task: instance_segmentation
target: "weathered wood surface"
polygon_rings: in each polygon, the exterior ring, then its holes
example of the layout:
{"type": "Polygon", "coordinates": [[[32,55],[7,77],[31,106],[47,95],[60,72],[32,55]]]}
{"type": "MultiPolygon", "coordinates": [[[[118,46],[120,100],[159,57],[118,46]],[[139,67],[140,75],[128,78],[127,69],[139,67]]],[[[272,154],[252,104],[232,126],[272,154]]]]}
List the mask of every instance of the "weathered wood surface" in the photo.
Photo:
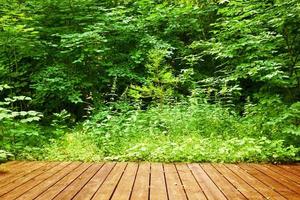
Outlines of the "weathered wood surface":
{"type": "Polygon", "coordinates": [[[173,200],[200,199],[214,199],[218,200],[225,199],[296,199],[300,200],[300,164],[291,165],[251,164],[175,164],[149,163],[91,163],[69,162],[34,162],[14,161],[0,165],[0,200],[27,200],[31,199],[46,200],[54,199],[61,200],[67,200],[71,199],[82,200],[107,200],[111,199],[120,200],[141,200],[145,199],[158,200],[168,199],[173,200]]]}

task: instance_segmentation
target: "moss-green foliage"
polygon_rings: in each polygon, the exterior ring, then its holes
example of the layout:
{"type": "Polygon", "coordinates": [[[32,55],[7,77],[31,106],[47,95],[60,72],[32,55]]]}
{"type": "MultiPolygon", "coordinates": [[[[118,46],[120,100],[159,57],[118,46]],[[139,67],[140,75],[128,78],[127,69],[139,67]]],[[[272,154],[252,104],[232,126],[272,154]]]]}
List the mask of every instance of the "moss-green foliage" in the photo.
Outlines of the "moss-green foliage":
{"type": "MultiPolygon", "coordinates": [[[[299,160],[299,154],[300,150],[297,146],[298,138],[294,145],[289,145],[291,137],[284,133],[284,126],[274,125],[278,119],[273,117],[267,113],[258,113],[265,105],[260,105],[253,107],[245,117],[241,117],[219,106],[202,103],[188,103],[173,106],[155,107],[151,108],[146,111],[134,110],[119,113],[103,111],[94,117],[91,121],[87,121],[78,129],[66,135],[60,140],[55,142],[48,147],[45,154],[47,159],[54,160],[62,160],[66,159],[75,160],[104,160],[135,161],[144,160],[148,161],[173,162],[173,161],[198,162],[208,161],[215,162],[240,162],[244,161],[255,162],[295,161],[299,160]]],[[[279,115],[289,111],[284,109],[279,115]]]]}
{"type": "Polygon", "coordinates": [[[77,132],[74,134],[66,135],[61,141],[57,141],[49,147],[45,149],[45,157],[42,159],[56,160],[104,161],[144,161],[167,162],[227,162],[231,163],[240,162],[284,162],[299,161],[299,156],[296,157],[300,150],[292,146],[286,148],[282,140],[269,140],[264,137],[260,138],[255,137],[231,138],[224,139],[221,137],[202,137],[198,134],[194,134],[177,136],[155,135],[141,134],[131,135],[130,139],[124,140],[120,138],[113,137],[104,143],[100,143],[100,149],[97,142],[84,132],[77,132]],[[121,143],[115,143],[116,139],[121,140],[121,143]],[[102,150],[104,147],[106,150],[102,150]]]}
{"type": "MultiPolygon", "coordinates": [[[[19,154],[23,153],[25,147],[28,150],[34,150],[33,146],[39,146],[39,143],[45,138],[41,133],[40,128],[37,124],[33,124],[33,122],[40,120],[42,116],[42,114],[38,112],[30,110],[31,111],[19,110],[17,104],[26,107],[26,101],[30,101],[32,99],[30,97],[22,96],[9,96],[0,101],[0,162],[1,162],[19,154]]],[[[11,89],[11,87],[5,84],[0,86],[0,93],[4,93],[6,89],[11,89]]]]}
{"type": "Polygon", "coordinates": [[[197,86],[206,89],[207,96],[213,101],[221,101],[225,104],[232,104],[242,109],[247,97],[253,98],[254,94],[265,94],[280,95],[285,102],[290,104],[299,100],[299,45],[300,41],[299,24],[299,5],[296,0],[281,1],[258,0],[205,1],[196,1],[134,0],[118,1],[74,0],[68,1],[52,0],[46,1],[28,0],[24,1],[10,0],[1,0],[0,43],[4,48],[0,48],[0,77],[2,81],[14,87],[14,94],[33,97],[31,108],[40,110],[48,117],[65,109],[72,113],[73,117],[80,119],[86,114],[85,110],[88,105],[98,106],[100,102],[110,99],[109,95],[113,90],[114,101],[127,97],[136,98],[141,97],[146,104],[154,100],[178,99],[187,96],[197,86]],[[193,72],[188,83],[178,79],[185,71],[193,72]]]}

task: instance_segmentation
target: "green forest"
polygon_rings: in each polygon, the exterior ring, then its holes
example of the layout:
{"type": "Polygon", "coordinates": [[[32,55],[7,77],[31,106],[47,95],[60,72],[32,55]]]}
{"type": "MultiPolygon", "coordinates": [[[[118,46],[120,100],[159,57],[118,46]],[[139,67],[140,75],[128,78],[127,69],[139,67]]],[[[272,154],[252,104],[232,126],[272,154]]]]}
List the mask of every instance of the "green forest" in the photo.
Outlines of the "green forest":
{"type": "Polygon", "coordinates": [[[88,161],[140,161],[163,162],[269,162],[276,163],[300,161],[300,0],[90,0],[0,0],[0,162],[11,160],[88,161]]]}

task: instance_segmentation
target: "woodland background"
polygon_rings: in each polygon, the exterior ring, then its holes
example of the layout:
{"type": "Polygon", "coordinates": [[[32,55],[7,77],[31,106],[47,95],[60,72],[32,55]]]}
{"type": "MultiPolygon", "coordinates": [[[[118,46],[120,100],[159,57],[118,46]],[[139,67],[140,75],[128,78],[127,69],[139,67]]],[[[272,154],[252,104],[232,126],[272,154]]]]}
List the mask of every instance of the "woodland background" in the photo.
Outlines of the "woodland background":
{"type": "Polygon", "coordinates": [[[296,0],[114,0],[0,0],[0,160],[14,159],[45,160],[80,160],[89,161],[108,160],[182,162],[285,162],[299,161],[300,154],[300,3],[296,0]]]}

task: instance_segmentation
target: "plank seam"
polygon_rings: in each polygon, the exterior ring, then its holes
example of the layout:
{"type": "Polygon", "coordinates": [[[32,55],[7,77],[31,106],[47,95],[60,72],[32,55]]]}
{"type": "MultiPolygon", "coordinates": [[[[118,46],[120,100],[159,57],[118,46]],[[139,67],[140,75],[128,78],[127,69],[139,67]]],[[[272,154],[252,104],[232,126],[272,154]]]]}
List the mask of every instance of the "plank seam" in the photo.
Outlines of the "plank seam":
{"type": "MultiPolygon", "coordinates": [[[[236,165],[237,167],[246,173],[254,179],[258,181],[259,182],[264,185],[271,190],[276,193],[283,198],[287,198],[285,197],[271,187],[266,184],[257,178],[248,173],[248,172],[240,167],[241,166],[236,165]]],[[[244,178],[237,173],[226,166],[226,167],[242,179],[251,187],[257,191],[262,195],[267,198],[269,198],[264,195],[264,194],[260,192],[252,186],[245,180],[244,179],[244,178]]]]}
{"type": "MultiPolygon", "coordinates": [[[[42,184],[46,181],[51,178],[57,174],[61,172],[66,168],[70,166],[72,164],[70,161],[70,163],[60,170],[59,170],[47,178],[45,179],[41,182],[31,188],[30,190],[26,191],[27,192],[37,187],[42,184]]],[[[45,188],[42,192],[42,193],[55,184],[64,177],[71,172],[71,171],[69,172],[62,177],[62,178],[52,184],[48,187],[45,188]]],[[[38,197],[41,193],[37,195],[34,199],[38,197]]],[[[73,169],[73,170],[77,168],[77,167],[73,169]]],[[[23,195],[22,193],[21,197],[23,195]]],[[[20,197],[19,195],[18,199],[20,197]]]]}
{"type": "MultiPolygon", "coordinates": [[[[11,180],[4,185],[1,185],[0,188],[1,190],[1,188],[6,186],[7,185],[20,179],[21,178],[22,178],[35,171],[43,167],[44,167],[46,166],[41,166],[33,170],[27,171],[24,172],[24,174],[20,177],[14,180],[11,180]]],[[[20,171],[15,174],[15,175],[19,175],[23,173],[22,171],[20,171]]],[[[27,165],[31,166],[31,164],[24,165],[27,167],[29,166],[27,165]]],[[[4,179],[0,179],[2,182],[3,180],[4,179]]],[[[6,176],[5,179],[7,178],[6,176]]],[[[10,176],[9,177],[10,179],[10,176]]]]}
{"type": "Polygon", "coordinates": [[[113,190],[111,195],[110,196],[109,200],[111,200],[120,182],[124,174],[126,169],[127,169],[128,163],[126,163],[126,165],[122,172],[122,173],[118,181],[113,190]]]}
{"type": "MultiPolygon", "coordinates": [[[[65,166],[61,169],[57,171],[53,174],[47,178],[43,180],[39,183],[31,188],[25,191],[25,193],[32,189],[36,187],[38,185],[42,183],[49,178],[50,178],[60,172],[66,167],[72,164],[71,163],[71,162],[65,166]]],[[[16,198],[16,199],[23,195],[24,193],[22,194],[17,197],[16,198]]],[[[44,174],[43,172],[42,174],[44,174]]]]}
{"type": "MultiPolygon", "coordinates": [[[[266,168],[274,172],[275,173],[279,174],[280,175],[277,171],[274,171],[273,167],[265,165],[264,165],[266,168]]],[[[287,176],[285,176],[281,175],[284,177],[290,181],[294,182],[296,184],[300,184],[298,182],[292,179],[287,176]]],[[[284,170],[287,172],[290,172],[286,170],[284,170]]],[[[280,169],[282,169],[281,167],[280,169]]]]}
{"type": "Polygon", "coordinates": [[[164,189],[166,189],[167,199],[171,199],[169,197],[168,186],[166,178],[165,167],[163,163],[162,165],[163,173],[165,185],[166,188],[164,189]]]}
{"type": "MultiPolygon", "coordinates": [[[[204,190],[201,186],[199,182],[197,180],[194,173],[193,174],[193,170],[191,170],[190,166],[187,164],[186,164],[192,175],[197,184],[203,193],[206,199],[208,199],[207,195],[205,194],[204,190]]],[[[214,181],[213,183],[215,184],[214,181]]],[[[210,177],[209,178],[210,180],[210,177]]]]}
{"type": "Polygon", "coordinates": [[[98,191],[107,179],[108,177],[111,173],[115,167],[116,165],[116,164],[115,162],[113,166],[107,175],[104,179],[103,181],[99,186],[95,192],[91,197],[90,199],[93,199],[95,195],[96,195],[98,191]]]}
{"type": "Polygon", "coordinates": [[[137,169],[135,175],[132,187],[130,192],[129,199],[131,199],[131,198],[135,184],[138,172],[140,167],[140,163],[138,163],[137,169]]]}
{"type": "MultiPolygon", "coordinates": [[[[44,172],[43,170],[42,172],[33,177],[21,184],[17,186],[5,193],[1,195],[0,196],[0,197],[5,195],[9,193],[17,188],[18,188],[24,185],[25,184],[38,176],[42,175],[44,172]]],[[[49,169],[47,170],[50,170],[60,165],[60,163],[56,163],[58,164],[53,166],[49,169]]],[[[13,183],[18,182],[16,181],[21,179],[18,179],[10,183],[13,183]]],[[[23,175],[21,178],[24,177],[23,175]]],[[[29,190],[28,188],[27,192],[29,190]]],[[[17,199],[19,197],[18,195],[17,199]]],[[[36,171],[35,169],[34,171],[36,171]]]]}
{"type": "Polygon", "coordinates": [[[67,173],[62,177],[47,188],[41,193],[33,199],[36,199],[43,194],[50,188],[54,185],[56,184],[67,176],[71,173],[82,165],[82,163],[79,164],[79,165],[67,173]]]}
{"type": "MultiPolygon", "coordinates": [[[[267,197],[251,185],[241,176],[233,170],[228,167],[227,165],[222,165],[225,167],[241,179],[250,187],[260,194],[264,197],[267,198],[267,197]]],[[[269,187],[265,184],[256,178],[249,174],[247,172],[240,168],[242,170],[250,176],[255,179],[259,182],[271,189],[273,189],[269,187]]],[[[281,196],[279,193],[278,194],[281,196]]]]}
{"type": "MultiPolygon", "coordinates": [[[[283,167],[284,166],[279,165],[275,165],[275,166],[279,166],[278,167],[287,171],[290,173],[291,173],[300,178],[300,171],[298,174],[292,169],[290,169],[290,166],[288,169],[283,167]]],[[[295,170],[297,171],[296,168],[295,170]]]]}
{"type": "Polygon", "coordinates": [[[245,199],[249,199],[241,192],[243,191],[241,191],[234,185],[233,184],[230,180],[217,169],[214,165],[210,164],[210,166],[212,166],[218,173],[222,175],[224,179],[226,179],[228,183],[234,187],[241,195],[245,197],[245,199]]]}
{"type": "Polygon", "coordinates": [[[209,173],[206,172],[203,167],[199,164],[198,163],[199,166],[204,172],[208,177],[214,184],[224,196],[227,200],[228,199],[226,195],[221,189],[215,182],[211,177],[210,175],[209,177],[209,173]]]}
{"type": "Polygon", "coordinates": [[[187,200],[189,199],[187,193],[185,186],[184,187],[182,179],[180,175],[177,167],[176,164],[173,164],[177,173],[179,179],[181,184],[181,188],[182,187],[185,194],[187,200]]]}
{"type": "MultiPolygon", "coordinates": [[[[278,181],[278,180],[274,178],[276,177],[273,177],[267,174],[260,169],[258,167],[254,166],[255,169],[266,175],[277,182],[278,184],[279,182],[282,186],[283,184],[278,181]]],[[[300,194],[300,192],[298,191],[296,191],[290,188],[291,187],[285,187],[294,193],[299,194],[300,194]]],[[[281,175],[275,172],[274,173],[276,174],[280,176],[281,176],[281,175]]],[[[284,180],[287,181],[289,180],[284,180]]]]}
{"type": "Polygon", "coordinates": [[[89,167],[88,167],[73,180],[67,185],[57,194],[51,199],[53,200],[54,199],[59,195],[69,186],[75,181],[77,180],[77,178],[87,171],[90,167],[91,169],[92,164],[91,163],[89,167]]]}
{"type": "MultiPolygon", "coordinates": [[[[101,163],[101,165],[99,169],[97,170],[96,171],[87,181],[84,185],[83,183],[83,186],[73,195],[71,199],[72,199],[84,188],[86,184],[88,184],[91,179],[103,168],[104,164],[105,163],[101,163]]],[[[91,167],[93,165],[92,163],[91,167]]]]}
{"type": "MultiPolygon", "coordinates": [[[[253,167],[248,164],[246,165],[251,168],[256,171],[257,171],[265,176],[266,176],[272,180],[273,182],[277,183],[282,186],[284,187],[291,192],[293,192],[293,191],[286,187],[281,183],[275,180],[271,177],[267,175],[259,170],[253,167]]],[[[281,194],[283,193],[276,188],[274,188],[275,191],[285,198],[288,199],[286,196],[287,195],[281,194]]]]}
{"type": "Polygon", "coordinates": [[[151,172],[152,168],[152,164],[150,162],[149,166],[150,164],[149,171],[149,181],[148,194],[148,200],[150,200],[150,199],[151,195],[150,197],[151,189],[151,183],[152,173],[151,172]]]}

